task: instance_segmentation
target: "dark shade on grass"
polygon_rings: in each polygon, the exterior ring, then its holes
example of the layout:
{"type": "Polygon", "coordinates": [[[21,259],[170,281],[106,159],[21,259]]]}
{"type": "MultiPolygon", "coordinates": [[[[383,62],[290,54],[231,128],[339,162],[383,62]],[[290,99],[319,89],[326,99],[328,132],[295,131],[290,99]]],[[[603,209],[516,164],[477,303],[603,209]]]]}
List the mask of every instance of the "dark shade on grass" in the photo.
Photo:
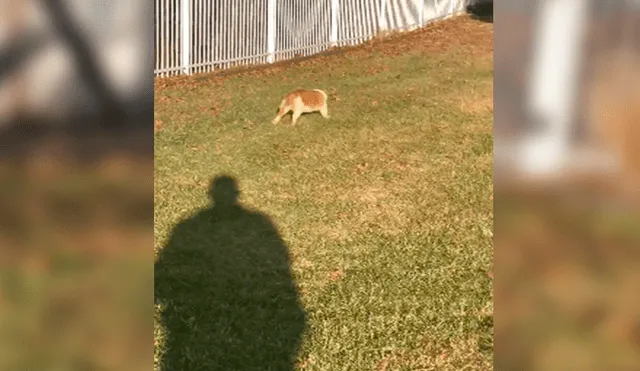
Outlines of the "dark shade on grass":
{"type": "Polygon", "coordinates": [[[159,369],[164,371],[191,370],[293,370],[301,336],[305,326],[305,314],[298,299],[298,294],[292,278],[287,248],[269,217],[258,212],[248,210],[237,203],[239,193],[235,179],[222,175],[213,181],[209,191],[213,204],[175,226],[167,245],[161,251],[155,265],[155,301],[161,308],[159,320],[165,329],[164,352],[159,369]]]}
{"type": "Polygon", "coordinates": [[[476,0],[466,6],[466,12],[472,15],[473,18],[481,21],[493,23],[493,0],[476,0]]]}

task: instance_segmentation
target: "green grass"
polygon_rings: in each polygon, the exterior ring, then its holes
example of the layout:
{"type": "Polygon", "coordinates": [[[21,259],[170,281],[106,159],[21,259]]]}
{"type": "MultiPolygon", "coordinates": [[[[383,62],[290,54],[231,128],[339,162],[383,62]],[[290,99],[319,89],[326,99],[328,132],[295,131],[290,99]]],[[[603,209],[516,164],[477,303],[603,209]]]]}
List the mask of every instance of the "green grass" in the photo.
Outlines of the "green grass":
{"type": "MultiPolygon", "coordinates": [[[[339,55],[270,70],[224,77],[198,76],[156,91],[156,119],[163,127],[155,134],[156,370],[344,370],[491,369],[493,340],[491,281],[492,259],[492,60],[454,50],[430,54],[418,51],[392,56],[375,49],[367,56],[339,55]],[[322,88],[330,94],[329,121],[316,114],[303,115],[296,127],[289,126],[289,116],[276,126],[270,124],[282,95],[295,87],[322,88]],[[211,207],[207,190],[213,177],[227,174],[239,183],[241,206],[211,207]]],[[[230,189],[222,183],[218,191],[230,189]]]]}

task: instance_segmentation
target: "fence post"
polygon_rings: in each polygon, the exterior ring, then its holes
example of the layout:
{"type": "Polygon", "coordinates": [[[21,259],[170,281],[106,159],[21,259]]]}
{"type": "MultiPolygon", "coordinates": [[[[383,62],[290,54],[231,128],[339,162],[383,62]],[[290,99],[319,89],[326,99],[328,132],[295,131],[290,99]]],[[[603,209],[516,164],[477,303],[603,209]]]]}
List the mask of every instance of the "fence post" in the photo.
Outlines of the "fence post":
{"type": "Polygon", "coordinates": [[[276,0],[268,0],[267,27],[267,53],[268,51],[267,62],[272,64],[275,60],[276,38],[276,0]]]}
{"type": "Polygon", "coordinates": [[[188,75],[191,74],[190,62],[191,32],[191,10],[190,4],[191,0],[181,0],[180,18],[181,26],[181,67],[183,68],[183,72],[188,75]]]}
{"type": "Polygon", "coordinates": [[[385,0],[379,0],[381,1],[380,6],[380,12],[378,22],[379,31],[386,31],[387,27],[386,20],[386,9],[387,1],[385,0]]]}
{"type": "Polygon", "coordinates": [[[418,14],[419,20],[419,26],[421,29],[424,25],[424,16],[425,0],[419,0],[419,6],[418,11],[419,9],[419,16],[418,14]]]}
{"type": "Polygon", "coordinates": [[[331,27],[330,42],[330,46],[332,47],[336,46],[338,39],[338,26],[339,4],[339,0],[331,0],[331,27]]]}

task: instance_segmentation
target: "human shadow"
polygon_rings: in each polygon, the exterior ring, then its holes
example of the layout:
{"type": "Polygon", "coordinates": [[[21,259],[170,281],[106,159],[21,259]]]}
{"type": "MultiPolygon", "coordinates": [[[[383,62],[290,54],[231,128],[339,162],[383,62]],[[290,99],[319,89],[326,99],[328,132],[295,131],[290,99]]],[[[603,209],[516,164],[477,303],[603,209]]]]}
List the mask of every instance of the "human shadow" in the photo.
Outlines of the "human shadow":
{"type": "Polygon", "coordinates": [[[228,176],[219,176],[212,181],[209,191],[212,204],[184,220],[174,227],[168,242],[158,254],[155,264],[155,302],[161,311],[157,320],[164,331],[164,337],[157,346],[160,354],[159,369],[163,371],[198,370],[293,370],[306,319],[291,272],[287,248],[269,217],[259,212],[248,210],[238,203],[239,191],[235,179],[228,176]]]}

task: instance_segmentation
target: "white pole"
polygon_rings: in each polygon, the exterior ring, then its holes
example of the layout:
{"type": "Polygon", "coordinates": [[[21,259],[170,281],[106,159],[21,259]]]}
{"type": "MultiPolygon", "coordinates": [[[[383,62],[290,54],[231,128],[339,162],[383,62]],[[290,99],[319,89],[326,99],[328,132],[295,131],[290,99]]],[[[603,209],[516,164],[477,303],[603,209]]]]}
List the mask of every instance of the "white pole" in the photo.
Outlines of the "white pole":
{"type": "Polygon", "coordinates": [[[574,108],[580,63],[583,51],[582,45],[588,12],[588,2],[581,0],[548,0],[543,3],[535,31],[533,68],[528,93],[530,114],[537,119],[536,124],[544,126],[538,135],[528,138],[523,150],[522,164],[528,172],[539,174],[549,174],[557,171],[562,167],[570,149],[571,124],[575,116],[574,108]]]}
{"type": "Polygon", "coordinates": [[[267,32],[267,47],[268,55],[267,59],[268,63],[273,63],[275,60],[276,34],[276,0],[268,0],[268,10],[267,15],[268,19],[267,32]]]}
{"type": "Polygon", "coordinates": [[[331,27],[330,42],[332,47],[336,45],[338,40],[338,30],[339,0],[331,0],[331,27]]]}
{"type": "Polygon", "coordinates": [[[184,70],[184,73],[188,75],[191,74],[190,61],[191,32],[190,11],[190,0],[181,0],[181,50],[181,64],[184,70]]]}
{"type": "Polygon", "coordinates": [[[418,10],[419,10],[418,14],[419,20],[419,24],[420,28],[422,28],[424,24],[424,19],[423,21],[424,15],[425,0],[417,0],[419,1],[418,10]]]}

